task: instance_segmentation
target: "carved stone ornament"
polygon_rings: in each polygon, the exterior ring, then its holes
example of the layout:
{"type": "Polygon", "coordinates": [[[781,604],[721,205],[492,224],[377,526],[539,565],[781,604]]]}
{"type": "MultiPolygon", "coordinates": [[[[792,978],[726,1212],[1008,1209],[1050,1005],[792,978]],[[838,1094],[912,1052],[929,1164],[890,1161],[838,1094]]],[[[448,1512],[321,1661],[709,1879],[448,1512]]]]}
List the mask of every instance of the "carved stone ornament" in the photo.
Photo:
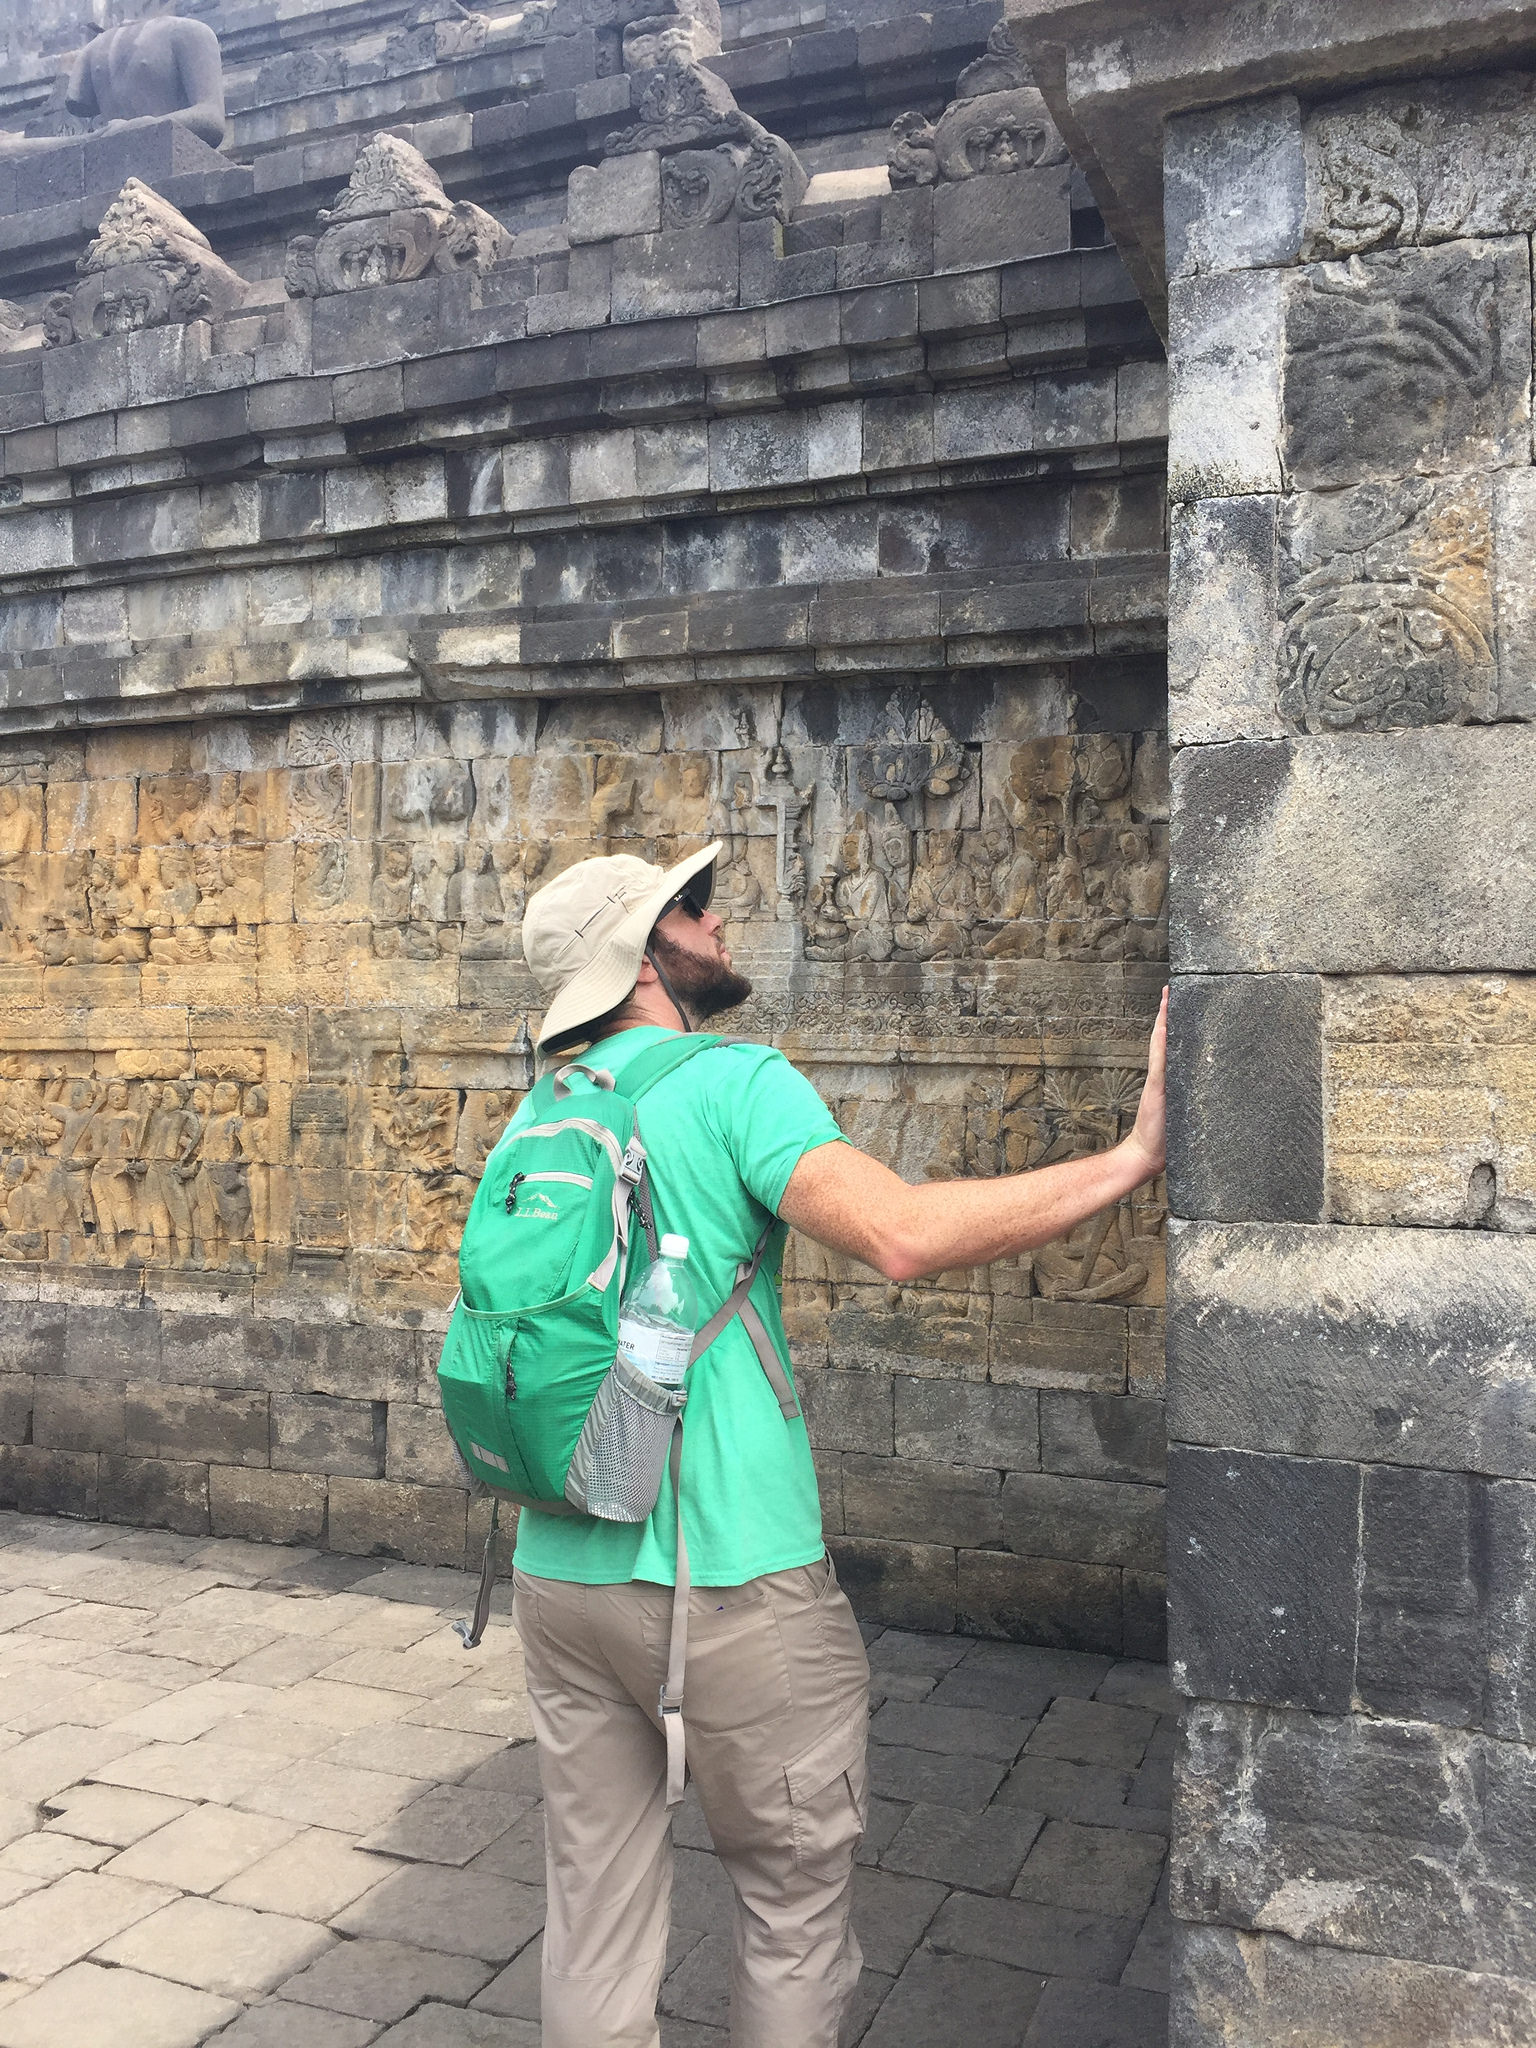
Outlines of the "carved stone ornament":
{"type": "Polygon", "coordinates": [[[855,750],[850,764],[858,787],[867,795],[890,803],[902,803],[924,793],[938,798],[950,795],[965,776],[969,766],[964,749],[957,744],[945,726],[924,702],[906,716],[895,702],[886,738],[870,747],[855,750]]]}
{"type": "Polygon", "coordinates": [[[417,278],[428,272],[487,271],[511,251],[511,238],[491,214],[467,202],[451,202],[427,160],[398,137],[384,133],[372,139],[359,156],[349,184],[335,206],[319,213],[320,222],[329,224],[321,236],[298,236],[288,244],[284,283],[291,297],[315,297],[417,278]]]}
{"type": "Polygon", "coordinates": [[[1492,522],[1485,491],[1415,479],[1397,485],[1372,485],[1299,503],[1288,522],[1281,604],[1286,627],[1281,647],[1278,706],[1284,716],[1308,732],[1419,726],[1491,716],[1496,676],[1491,580],[1492,522]]]}
{"type": "Polygon", "coordinates": [[[722,145],[712,150],[682,150],[661,159],[662,226],[669,229],[710,226],[733,216],[746,220],[772,218],[787,222],[803,195],[808,181],[796,155],[782,138],[762,133],[747,147],[722,145]]]}
{"type": "Polygon", "coordinates": [[[1020,54],[1005,20],[1000,20],[994,26],[988,38],[985,54],[965,67],[957,79],[956,100],[963,100],[1029,86],[1034,82],[1029,69],[1020,54]]]}
{"type": "Polygon", "coordinates": [[[458,0],[425,0],[410,11],[403,26],[388,37],[383,54],[383,65],[390,76],[436,64],[478,54],[484,46],[489,25],[488,18],[461,5],[458,0]]]}
{"type": "Polygon", "coordinates": [[[82,282],[50,300],[44,314],[45,346],[55,346],[203,318],[221,318],[244,301],[246,281],[217,257],[206,238],[168,203],[141,181],[130,178],[101,221],[99,233],[76,264],[82,282]]]}
{"type": "Polygon", "coordinates": [[[892,123],[888,144],[888,167],[892,188],[929,185],[1064,163],[1068,154],[1041,93],[1032,85],[1003,22],[998,24],[989,39],[987,55],[963,70],[956,98],[935,123],[918,112],[900,113],[892,123]]]}
{"type": "Polygon", "coordinates": [[[724,80],[697,65],[674,60],[645,75],[638,106],[639,119],[628,129],[608,135],[604,150],[609,157],[653,149],[665,152],[703,145],[737,142],[748,143],[767,132],[738,108],[733,93],[724,80]]]}
{"type": "Polygon", "coordinates": [[[1308,257],[1348,257],[1391,246],[1429,245],[1454,239],[1528,232],[1536,221],[1536,80],[1524,73],[1362,93],[1316,111],[1308,125],[1308,257]]]}
{"type": "Polygon", "coordinates": [[[612,158],[651,149],[661,153],[662,226],[669,229],[701,227],[731,218],[788,220],[806,192],[808,177],[790,145],[740,110],[727,83],[693,63],[671,60],[643,76],[637,124],[606,139],[606,154],[612,158]]]}

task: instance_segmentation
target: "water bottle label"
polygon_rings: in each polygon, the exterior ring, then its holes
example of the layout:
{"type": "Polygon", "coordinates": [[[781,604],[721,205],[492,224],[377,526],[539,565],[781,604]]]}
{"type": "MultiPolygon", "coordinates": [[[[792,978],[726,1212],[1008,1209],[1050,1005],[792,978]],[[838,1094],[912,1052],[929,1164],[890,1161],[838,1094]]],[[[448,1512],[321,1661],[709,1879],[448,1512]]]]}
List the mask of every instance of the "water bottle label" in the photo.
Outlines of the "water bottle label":
{"type": "Polygon", "coordinates": [[[686,1331],[628,1323],[621,1325],[619,1334],[621,1347],[628,1358],[661,1384],[676,1385],[684,1378],[692,1345],[692,1335],[686,1331]]]}

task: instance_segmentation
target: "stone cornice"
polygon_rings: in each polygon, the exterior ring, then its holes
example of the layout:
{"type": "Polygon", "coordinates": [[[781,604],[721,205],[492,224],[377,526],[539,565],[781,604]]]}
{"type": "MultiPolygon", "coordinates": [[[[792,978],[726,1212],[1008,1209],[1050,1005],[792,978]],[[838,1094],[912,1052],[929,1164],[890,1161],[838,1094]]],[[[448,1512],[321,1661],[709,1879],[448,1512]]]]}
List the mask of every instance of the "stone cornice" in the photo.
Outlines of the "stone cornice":
{"type": "Polygon", "coordinates": [[[1167,294],[1163,220],[1163,124],[1173,115],[1282,92],[1321,97],[1379,79],[1495,67],[1529,60],[1536,47],[1536,5],[1530,0],[1296,0],[1179,0],[1176,6],[1148,6],[1145,0],[1007,0],[1007,18],[1157,325],[1165,328],[1167,294]]]}

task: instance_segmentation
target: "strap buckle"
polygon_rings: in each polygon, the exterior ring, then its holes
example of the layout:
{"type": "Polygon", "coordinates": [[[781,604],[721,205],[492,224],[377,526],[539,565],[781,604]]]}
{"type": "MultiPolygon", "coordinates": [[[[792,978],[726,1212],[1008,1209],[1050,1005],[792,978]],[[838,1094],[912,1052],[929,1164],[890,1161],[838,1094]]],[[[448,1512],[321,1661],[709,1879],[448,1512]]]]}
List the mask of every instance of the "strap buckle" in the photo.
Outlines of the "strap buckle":
{"type": "Polygon", "coordinates": [[[627,1146],[617,1171],[617,1178],[633,1186],[637,1186],[645,1169],[646,1155],[643,1146],[633,1137],[627,1146]]]}
{"type": "Polygon", "coordinates": [[[683,1709],[683,1702],[680,1697],[675,1703],[669,1702],[667,1685],[663,1684],[659,1691],[658,1712],[663,1717],[682,1714],[683,1709]]]}

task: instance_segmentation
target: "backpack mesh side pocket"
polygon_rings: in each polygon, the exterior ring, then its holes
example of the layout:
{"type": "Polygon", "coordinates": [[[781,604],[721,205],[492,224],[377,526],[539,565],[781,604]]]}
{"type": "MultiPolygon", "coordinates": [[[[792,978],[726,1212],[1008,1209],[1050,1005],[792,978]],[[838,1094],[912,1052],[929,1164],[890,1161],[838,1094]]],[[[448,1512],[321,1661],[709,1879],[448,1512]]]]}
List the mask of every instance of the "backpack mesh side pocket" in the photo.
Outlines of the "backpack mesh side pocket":
{"type": "Polygon", "coordinates": [[[620,1354],[601,1384],[583,1425],[565,1481],[565,1498],[580,1510],[599,1518],[629,1523],[645,1522],[654,1510],[666,1476],[671,1440],[686,1399],[686,1389],[662,1387],[620,1354]]]}

